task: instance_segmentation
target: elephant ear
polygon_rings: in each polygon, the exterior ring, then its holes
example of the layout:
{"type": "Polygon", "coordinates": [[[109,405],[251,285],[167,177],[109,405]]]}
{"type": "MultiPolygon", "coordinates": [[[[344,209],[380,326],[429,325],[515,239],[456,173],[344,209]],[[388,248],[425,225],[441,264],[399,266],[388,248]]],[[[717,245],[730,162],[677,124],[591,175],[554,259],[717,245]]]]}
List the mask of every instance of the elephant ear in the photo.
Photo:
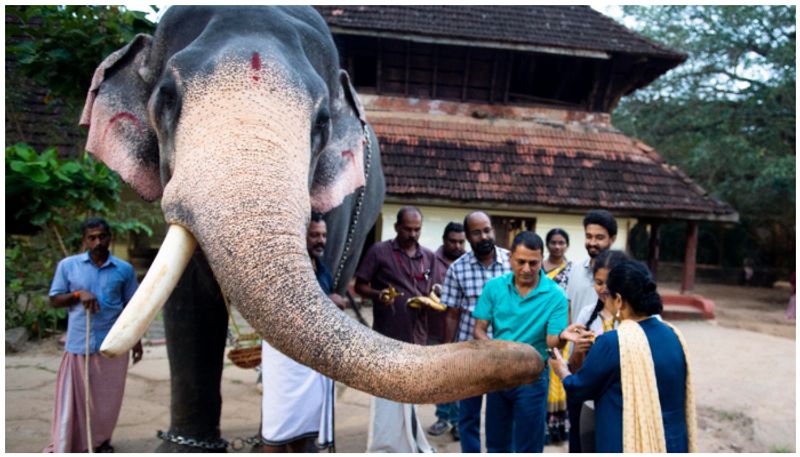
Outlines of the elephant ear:
{"type": "Polygon", "coordinates": [[[346,197],[365,184],[365,158],[366,120],[363,108],[345,70],[341,70],[337,82],[341,85],[330,92],[335,95],[331,101],[331,113],[332,127],[329,141],[321,153],[317,163],[311,188],[312,210],[325,213],[340,205],[346,197]]]}
{"type": "Polygon", "coordinates": [[[343,68],[340,72],[340,81],[346,98],[352,109],[356,112],[359,119],[364,126],[367,123],[363,106],[354,88],[351,83],[349,75],[343,68]]]}
{"type": "Polygon", "coordinates": [[[127,45],[108,56],[95,70],[80,121],[80,126],[89,127],[86,149],[116,172],[144,198],[150,201],[160,197],[163,189],[160,181],[157,137],[147,119],[147,104],[152,84],[152,70],[147,67],[147,58],[152,45],[152,36],[140,33],[127,45]]]}

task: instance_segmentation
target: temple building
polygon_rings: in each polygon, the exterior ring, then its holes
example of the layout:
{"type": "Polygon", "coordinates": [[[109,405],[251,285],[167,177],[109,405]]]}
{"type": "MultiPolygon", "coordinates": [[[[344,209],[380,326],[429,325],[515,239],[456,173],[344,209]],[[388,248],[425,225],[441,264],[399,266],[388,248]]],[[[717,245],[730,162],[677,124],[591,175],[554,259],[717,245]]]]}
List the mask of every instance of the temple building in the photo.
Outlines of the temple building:
{"type": "Polygon", "coordinates": [[[440,244],[444,226],[451,221],[461,221],[471,210],[482,209],[491,216],[499,245],[508,246],[516,233],[527,228],[542,235],[556,226],[567,230],[572,244],[567,256],[575,262],[587,258],[581,220],[588,209],[607,208],[618,220],[619,230],[614,249],[626,249],[632,227],[645,223],[650,236],[649,265],[657,272],[659,225],[668,221],[687,221],[687,241],[682,290],[693,289],[698,221],[738,221],[738,214],[727,203],[717,200],[677,168],[665,162],[653,148],[624,134],[612,126],[612,112],[622,97],[645,86],[686,59],[686,54],[663,47],[586,6],[374,6],[317,6],[329,25],[339,49],[342,66],[348,71],[378,137],[387,186],[386,201],[372,241],[393,239],[395,214],[402,205],[415,204],[424,214],[421,244],[435,250],[440,244]]]}

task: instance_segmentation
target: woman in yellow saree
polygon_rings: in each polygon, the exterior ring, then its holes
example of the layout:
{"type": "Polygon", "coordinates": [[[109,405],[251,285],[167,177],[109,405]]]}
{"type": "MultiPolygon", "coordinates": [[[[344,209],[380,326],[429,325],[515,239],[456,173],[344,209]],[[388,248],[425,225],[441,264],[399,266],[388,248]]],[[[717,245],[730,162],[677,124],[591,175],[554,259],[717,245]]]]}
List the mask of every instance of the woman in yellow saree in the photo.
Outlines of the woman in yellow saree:
{"type": "MultiPolygon", "coordinates": [[[[568,436],[566,395],[560,380],[550,368],[549,372],[550,380],[547,407],[548,412],[547,425],[546,444],[558,443],[566,440],[568,436]]],[[[565,292],[572,262],[566,259],[565,254],[569,246],[569,237],[566,231],[560,228],[554,228],[548,232],[545,239],[549,256],[543,263],[544,271],[548,278],[553,279],[565,292]]],[[[568,348],[564,347],[564,357],[568,355],[568,348]]]]}

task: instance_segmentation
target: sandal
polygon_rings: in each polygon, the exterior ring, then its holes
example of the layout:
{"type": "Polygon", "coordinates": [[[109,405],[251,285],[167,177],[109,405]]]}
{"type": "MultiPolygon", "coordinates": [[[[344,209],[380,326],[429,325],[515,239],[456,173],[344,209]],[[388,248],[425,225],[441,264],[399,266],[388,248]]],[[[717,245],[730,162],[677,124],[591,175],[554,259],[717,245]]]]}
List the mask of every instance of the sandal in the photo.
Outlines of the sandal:
{"type": "Polygon", "coordinates": [[[93,451],[96,453],[113,453],[115,452],[114,448],[107,439],[98,447],[93,451]]]}

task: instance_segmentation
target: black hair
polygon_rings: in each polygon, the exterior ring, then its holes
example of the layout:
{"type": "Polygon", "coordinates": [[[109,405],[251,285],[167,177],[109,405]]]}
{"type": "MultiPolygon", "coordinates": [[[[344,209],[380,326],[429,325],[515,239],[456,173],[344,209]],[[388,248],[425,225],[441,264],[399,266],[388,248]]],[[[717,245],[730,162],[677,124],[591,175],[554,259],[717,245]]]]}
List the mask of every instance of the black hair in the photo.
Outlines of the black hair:
{"type": "MultiPolygon", "coordinates": [[[[605,268],[611,270],[624,261],[631,259],[625,252],[617,250],[606,250],[599,253],[595,259],[593,270],[593,275],[597,273],[601,268],[605,268]]],[[[595,320],[604,306],[604,302],[599,298],[586,324],[587,329],[595,320]]]]}
{"type": "Polygon", "coordinates": [[[318,212],[312,212],[310,221],[313,222],[322,222],[324,221],[323,216],[323,214],[318,212]]]}
{"type": "Polygon", "coordinates": [[[545,240],[547,244],[549,244],[553,236],[557,235],[561,235],[565,240],[567,245],[569,245],[570,241],[569,240],[569,236],[566,231],[560,228],[552,228],[546,235],[545,240]]]}
{"type": "Polygon", "coordinates": [[[486,215],[491,221],[491,219],[488,215],[488,214],[483,211],[478,210],[469,213],[464,217],[463,226],[466,232],[467,229],[468,231],[468,219],[472,216],[476,214],[482,214],[486,215]]]}
{"type": "Polygon", "coordinates": [[[516,235],[512,243],[510,251],[513,253],[519,245],[522,245],[528,249],[533,250],[539,250],[543,255],[544,251],[544,244],[541,238],[536,234],[532,232],[528,231],[523,231],[516,235]]]}
{"type": "Polygon", "coordinates": [[[590,224],[600,225],[606,229],[610,237],[614,237],[617,233],[617,225],[616,221],[611,213],[605,210],[601,210],[590,210],[583,219],[583,225],[585,229],[590,224]]]}
{"type": "Polygon", "coordinates": [[[618,294],[632,307],[634,312],[639,315],[648,316],[661,313],[663,309],[662,299],[656,291],[657,286],[646,266],[639,262],[631,260],[626,260],[610,270],[607,282],[607,287],[612,295],[618,294]]]}
{"type": "Polygon", "coordinates": [[[402,207],[398,211],[396,220],[396,224],[401,224],[403,220],[404,215],[409,212],[415,212],[420,215],[420,219],[423,217],[421,211],[417,207],[412,205],[402,207]]]}
{"type": "Polygon", "coordinates": [[[465,231],[463,225],[459,223],[455,222],[449,222],[444,229],[443,238],[447,238],[448,234],[452,232],[461,233],[465,231]]]}
{"type": "Polygon", "coordinates": [[[106,220],[100,217],[89,217],[82,222],[80,227],[82,236],[85,235],[87,229],[93,228],[102,227],[110,236],[111,230],[110,226],[106,220]]]}

